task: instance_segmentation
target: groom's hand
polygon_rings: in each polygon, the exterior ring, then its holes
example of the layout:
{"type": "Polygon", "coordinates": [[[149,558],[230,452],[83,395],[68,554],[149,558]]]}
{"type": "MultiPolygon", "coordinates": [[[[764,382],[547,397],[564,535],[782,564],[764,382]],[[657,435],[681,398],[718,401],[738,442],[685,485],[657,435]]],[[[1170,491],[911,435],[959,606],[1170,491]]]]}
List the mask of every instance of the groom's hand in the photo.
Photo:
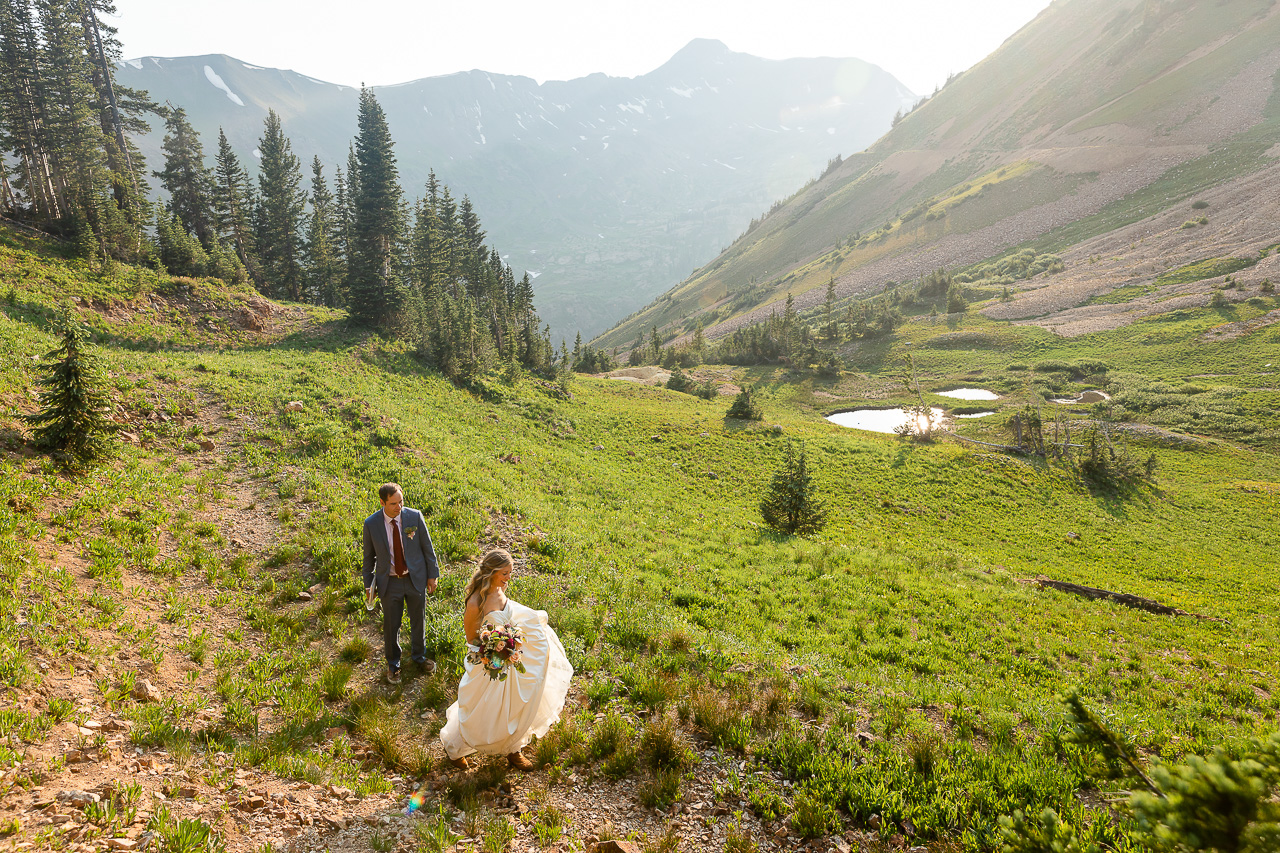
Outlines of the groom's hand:
{"type": "Polygon", "coordinates": [[[438,580],[437,578],[427,578],[427,585],[426,589],[429,594],[432,594],[436,591],[438,580]]]}

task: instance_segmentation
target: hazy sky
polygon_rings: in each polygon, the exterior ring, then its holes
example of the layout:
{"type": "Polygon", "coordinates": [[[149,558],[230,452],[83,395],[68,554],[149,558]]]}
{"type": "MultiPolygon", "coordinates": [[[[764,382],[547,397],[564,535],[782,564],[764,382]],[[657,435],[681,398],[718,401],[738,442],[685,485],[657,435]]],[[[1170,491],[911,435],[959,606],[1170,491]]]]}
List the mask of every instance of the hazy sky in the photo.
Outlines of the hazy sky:
{"type": "Polygon", "coordinates": [[[821,56],[856,57],[881,66],[918,94],[925,94],[987,55],[1049,4],[1049,0],[649,0],[416,0],[312,0],[306,3],[271,0],[116,0],[124,58],[224,53],[253,64],[286,68],[334,83],[382,85],[477,68],[499,73],[562,81],[598,71],[629,78],[654,70],[694,37],[717,38],[733,50],[773,59],[821,56]]]}

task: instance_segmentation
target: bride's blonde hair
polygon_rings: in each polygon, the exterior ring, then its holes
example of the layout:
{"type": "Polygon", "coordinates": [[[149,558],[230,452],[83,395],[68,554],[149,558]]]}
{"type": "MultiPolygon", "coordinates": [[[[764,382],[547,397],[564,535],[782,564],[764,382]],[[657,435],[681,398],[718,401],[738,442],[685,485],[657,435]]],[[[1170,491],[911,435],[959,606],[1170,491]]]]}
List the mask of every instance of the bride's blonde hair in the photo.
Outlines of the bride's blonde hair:
{"type": "Polygon", "coordinates": [[[503,549],[494,549],[485,554],[478,565],[467,585],[464,596],[464,602],[469,602],[475,594],[479,593],[479,607],[482,609],[489,594],[493,576],[496,571],[506,566],[515,566],[510,553],[503,549]]]}

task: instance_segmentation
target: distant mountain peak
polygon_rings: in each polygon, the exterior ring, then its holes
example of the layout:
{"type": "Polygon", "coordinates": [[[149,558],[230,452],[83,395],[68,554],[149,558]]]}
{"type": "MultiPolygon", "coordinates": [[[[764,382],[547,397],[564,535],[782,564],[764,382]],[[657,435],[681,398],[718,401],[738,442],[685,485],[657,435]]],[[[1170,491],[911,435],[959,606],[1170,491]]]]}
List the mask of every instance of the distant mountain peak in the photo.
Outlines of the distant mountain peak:
{"type": "Polygon", "coordinates": [[[686,57],[691,58],[698,58],[715,57],[731,52],[729,48],[722,42],[716,39],[700,38],[695,38],[674,55],[673,59],[686,57]]]}
{"type": "Polygon", "coordinates": [[[693,66],[702,66],[719,61],[733,53],[723,42],[715,39],[695,38],[677,52],[663,67],[668,68],[677,68],[693,66]]]}

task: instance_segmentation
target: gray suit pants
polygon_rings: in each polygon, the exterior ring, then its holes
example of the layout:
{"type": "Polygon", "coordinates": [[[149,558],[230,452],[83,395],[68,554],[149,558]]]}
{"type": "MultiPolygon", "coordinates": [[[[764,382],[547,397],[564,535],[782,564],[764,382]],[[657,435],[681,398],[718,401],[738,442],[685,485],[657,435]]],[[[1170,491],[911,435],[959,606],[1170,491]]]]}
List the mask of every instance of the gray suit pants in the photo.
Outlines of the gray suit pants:
{"type": "Polygon", "coordinates": [[[408,610],[411,633],[412,659],[416,663],[426,662],[424,626],[425,595],[417,590],[409,578],[393,577],[388,578],[386,593],[381,597],[384,616],[384,651],[388,667],[394,670],[400,667],[402,650],[399,641],[399,631],[402,623],[404,611],[408,610]]]}

